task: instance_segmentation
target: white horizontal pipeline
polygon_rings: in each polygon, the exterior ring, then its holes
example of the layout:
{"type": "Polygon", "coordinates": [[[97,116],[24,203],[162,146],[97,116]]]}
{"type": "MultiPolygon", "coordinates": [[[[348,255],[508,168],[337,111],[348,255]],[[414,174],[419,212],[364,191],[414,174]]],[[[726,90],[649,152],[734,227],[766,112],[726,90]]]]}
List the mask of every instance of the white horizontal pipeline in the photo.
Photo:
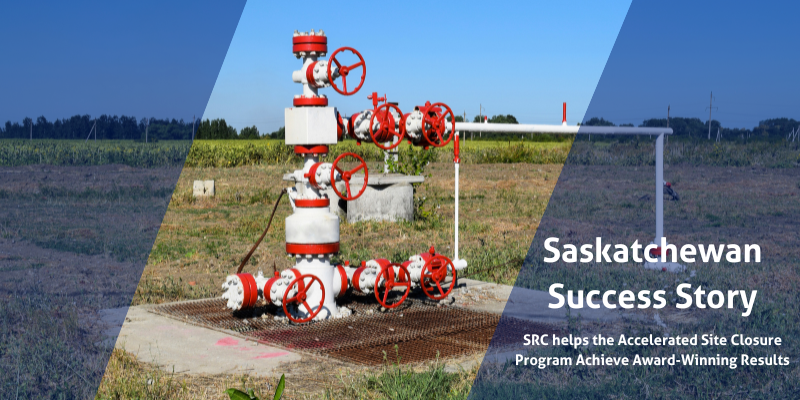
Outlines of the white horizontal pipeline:
{"type": "Polygon", "coordinates": [[[553,125],[525,124],[476,123],[455,122],[455,131],[464,132],[472,131],[477,132],[505,132],[528,133],[580,134],[608,134],[631,135],[649,135],[672,134],[673,130],[669,128],[626,127],[598,126],[575,126],[553,125]]]}

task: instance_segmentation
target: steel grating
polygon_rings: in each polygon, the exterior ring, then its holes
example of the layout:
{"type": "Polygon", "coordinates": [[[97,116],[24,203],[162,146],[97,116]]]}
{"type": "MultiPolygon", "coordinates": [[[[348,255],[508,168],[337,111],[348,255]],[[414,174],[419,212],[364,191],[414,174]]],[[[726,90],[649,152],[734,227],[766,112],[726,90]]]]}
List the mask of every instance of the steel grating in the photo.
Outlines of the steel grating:
{"type": "Polygon", "coordinates": [[[345,306],[353,311],[353,316],[297,325],[273,318],[279,308],[262,305],[250,310],[232,312],[225,308],[225,300],[219,298],[172,303],[158,306],[153,309],[155,313],[216,330],[231,331],[245,338],[291,350],[300,351],[365,365],[379,365],[386,362],[412,363],[485,352],[492,340],[501,345],[519,343],[521,332],[535,334],[560,333],[560,329],[552,325],[505,317],[495,314],[456,307],[439,307],[420,299],[408,299],[402,307],[388,312],[379,312],[373,297],[352,295],[340,300],[340,306],[345,306]]]}

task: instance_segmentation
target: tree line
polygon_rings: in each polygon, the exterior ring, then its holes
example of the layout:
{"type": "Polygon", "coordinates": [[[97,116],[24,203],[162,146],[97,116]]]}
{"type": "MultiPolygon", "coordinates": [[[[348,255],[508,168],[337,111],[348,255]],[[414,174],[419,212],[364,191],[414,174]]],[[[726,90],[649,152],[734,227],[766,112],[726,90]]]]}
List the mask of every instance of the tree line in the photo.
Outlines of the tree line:
{"type": "Polygon", "coordinates": [[[102,140],[126,140],[155,142],[162,140],[218,139],[257,139],[261,137],[256,126],[246,127],[239,131],[228,125],[224,119],[205,120],[197,122],[172,119],[144,118],[138,119],[133,116],[110,116],[105,114],[95,118],[88,115],[76,115],[72,117],[50,121],[42,115],[35,120],[26,117],[21,123],[8,121],[0,128],[0,139],[27,139],[32,137],[38,139],[55,139],[82,140],[88,138],[102,140]],[[92,128],[96,126],[96,133],[92,128]]]}
{"type": "Polygon", "coordinates": [[[193,122],[173,119],[144,118],[138,119],[133,116],[110,116],[105,114],[93,119],[90,115],[76,115],[72,117],[50,121],[43,116],[38,117],[35,121],[30,118],[26,118],[20,123],[7,121],[0,129],[0,138],[7,139],[27,139],[31,137],[38,139],[64,139],[73,140],[86,139],[91,134],[91,139],[103,140],[132,140],[136,141],[181,140],[191,140],[193,131],[193,122]],[[96,132],[92,130],[96,123],[96,132]]]}
{"type": "MultiPolygon", "coordinates": [[[[800,129],[800,121],[783,117],[785,118],[775,118],[759,121],[758,126],[751,129],[743,128],[724,128],[719,121],[711,119],[711,139],[715,139],[718,130],[723,138],[735,138],[774,140],[786,138],[788,133],[800,129]]],[[[708,139],[709,129],[709,121],[704,122],[698,118],[671,117],[668,122],[666,118],[654,118],[645,120],[638,127],[669,127],[673,129],[673,135],[687,138],[708,139]]],[[[585,122],[584,125],[591,126],[617,126],[613,122],[597,117],[593,117],[585,122]]],[[[621,124],[620,126],[633,126],[633,124],[621,124]]]]}
{"type": "MultiPolygon", "coordinates": [[[[105,114],[95,118],[85,115],[76,115],[72,117],[48,121],[43,115],[34,120],[26,118],[20,123],[7,121],[0,129],[0,139],[24,139],[31,138],[85,140],[96,123],[96,132],[92,132],[91,138],[106,140],[124,140],[145,141],[207,139],[257,139],[262,138],[285,139],[285,128],[281,127],[276,131],[262,136],[256,126],[246,127],[239,131],[226,123],[225,119],[204,120],[195,122],[172,119],[143,118],[138,120],[133,116],[110,116],[105,114]]],[[[800,130],[800,122],[789,118],[773,118],[760,121],[758,125],[752,129],[723,127],[718,120],[710,120],[712,139],[716,137],[718,128],[723,137],[774,140],[785,138],[789,132],[800,130]]],[[[668,122],[666,118],[653,118],[645,120],[638,127],[666,127],[668,123],[676,136],[691,138],[708,138],[709,122],[694,118],[672,117],[668,122]]],[[[518,124],[517,119],[512,115],[500,115],[489,116],[488,123],[499,123],[518,124]]],[[[496,140],[520,136],[515,134],[482,132],[479,139],[496,140]]],[[[588,126],[618,126],[603,118],[593,117],[583,123],[588,126]]],[[[483,122],[483,116],[476,115],[472,122],[483,122]]],[[[455,116],[455,122],[464,122],[463,116],[455,116]]],[[[635,126],[632,124],[620,124],[619,126],[635,126]]]]}

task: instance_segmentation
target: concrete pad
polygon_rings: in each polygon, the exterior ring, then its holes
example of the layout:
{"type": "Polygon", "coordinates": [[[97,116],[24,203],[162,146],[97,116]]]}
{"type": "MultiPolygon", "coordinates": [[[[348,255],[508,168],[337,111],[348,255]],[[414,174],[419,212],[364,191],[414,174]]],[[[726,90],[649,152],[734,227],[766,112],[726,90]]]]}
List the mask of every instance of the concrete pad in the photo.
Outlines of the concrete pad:
{"type": "Polygon", "coordinates": [[[582,321],[593,322],[613,322],[622,318],[622,313],[616,309],[605,308],[593,309],[586,307],[582,309],[573,309],[566,306],[556,309],[551,309],[547,306],[556,301],[548,292],[485,282],[461,278],[458,282],[458,287],[454,290],[457,304],[465,308],[500,314],[520,319],[551,323],[567,321],[569,317],[576,318],[581,317],[582,321]]]}
{"type": "MultiPolygon", "coordinates": [[[[258,376],[271,376],[283,373],[282,364],[301,360],[300,355],[282,349],[245,340],[226,333],[196,326],[154,314],[148,311],[151,306],[136,306],[128,309],[115,346],[136,355],[139,360],[157,365],[167,371],[198,374],[226,374],[245,373],[258,376]]],[[[119,321],[120,309],[103,311],[101,315],[109,325],[115,321],[119,321]]]]}

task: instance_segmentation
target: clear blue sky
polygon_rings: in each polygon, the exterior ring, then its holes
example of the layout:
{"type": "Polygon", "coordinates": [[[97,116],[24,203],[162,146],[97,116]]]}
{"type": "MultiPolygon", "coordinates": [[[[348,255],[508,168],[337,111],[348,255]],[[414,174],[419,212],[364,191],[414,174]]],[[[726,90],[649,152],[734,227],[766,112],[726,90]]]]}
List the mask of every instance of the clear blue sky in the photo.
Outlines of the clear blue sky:
{"type": "Polygon", "coordinates": [[[617,1],[517,2],[504,3],[407,1],[394,3],[356,2],[338,6],[328,2],[304,2],[300,12],[295,2],[249,1],[245,8],[205,112],[204,118],[223,118],[237,128],[256,125],[262,133],[274,131],[283,124],[283,108],[290,107],[293,95],[303,92],[301,86],[291,81],[291,73],[302,65],[291,53],[291,37],[294,30],[324,29],[328,36],[330,50],[343,46],[352,46],[361,52],[367,62],[367,78],[361,92],[346,98],[327,88],[321,91],[330,97],[330,103],[348,115],[372,106],[366,96],[373,91],[386,94],[405,111],[428,100],[446,102],[458,114],[467,113],[469,119],[478,114],[482,103],[488,115],[513,114],[522,122],[561,123],[561,102],[568,101],[570,121],[575,123],[583,116],[629,6],[630,0],[617,1]]]}
{"type": "Polygon", "coordinates": [[[244,6],[243,0],[156,1],[152,0],[122,1],[0,1],[0,60],[0,124],[6,121],[21,122],[24,117],[36,118],[43,115],[50,120],[81,114],[96,116],[102,114],[184,119],[191,120],[193,114],[202,115],[244,6]]]}
{"type": "Polygon", "coordinates": [[[673,116],[695,117],[708,121],[709,96],[712,90],[715,98],[712,118],[720,121],[724,127],[753,128],[760,120],[779,117],[800,119],[800,52],[797,47],[800,42],[800,2],[768,2],[707,0],[637,1],[632,5],[596,90],[587,117],[601,116],[615,123],[641,123],[643,119],[655,117],[665,118],[668,104],[673,116]]]}
{"type": "Polygon", "coordinates": [[[667,104],[672,106],[672,115],[707,119],[708,94],[715,91],[715,117],[728,127],[752,127],[761,119],[783,116],[800,119],[800,79],[796,78],[800,57],[797,47],[799,3],[758,3],[738,1],[599,1],[486,3],[482,2],[402,2],[393,7],[368,1],[335,6],[328,2],[305,2],[301,10],[292,2],[242,1],[109,2],[100,0],[83,2],[29,1],[0,3],[0,52],[0,122],[44,115],[50,120],[78,114],[110,114],[192,119],[193,114],[224,118],[238,128],[256,124],[263,133],[283,125],[282,112],[301,87],[291,82],[291,72],[300,66],[289,50],[292,30],[325,29],[330,37],[330,47],[353,46],[364,53],[368,67],[367,84],[357,96],[345,98],[328,89],[323,91],[346,115],[370,106],[365,96],[373,90],[384,93],[406,110],[427,100],[447,102],[458,113],[475,116],[481,103],[488,114],[514,114],[523,123],[560,123],[560,102],[568,101],[570,124],[585,116],[601,116],[618,123],[640,123],[644,118],[664,116],[667,104]]]}

